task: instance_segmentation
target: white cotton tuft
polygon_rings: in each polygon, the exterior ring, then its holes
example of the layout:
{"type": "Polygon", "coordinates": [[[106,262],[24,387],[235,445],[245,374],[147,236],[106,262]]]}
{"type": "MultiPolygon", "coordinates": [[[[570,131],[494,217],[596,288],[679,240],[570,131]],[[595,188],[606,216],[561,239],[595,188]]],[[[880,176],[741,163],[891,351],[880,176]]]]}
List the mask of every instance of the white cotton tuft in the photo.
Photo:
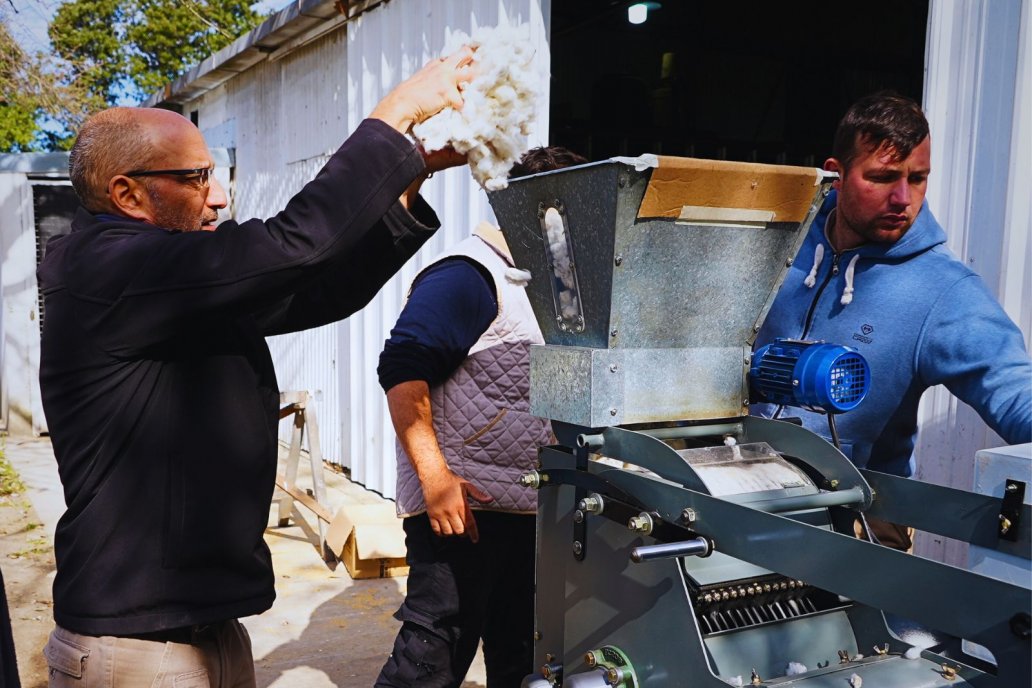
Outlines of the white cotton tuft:
{"type": "Polygon", "coordinates": [[[744,685],[742,675],[731,677],[728,680],[729,685],[739,688],[742,688],[744,685]]]}
{"type": "Polygon", "coordinates": [[[911,647],[903,655],[905,659],[912,660],[918,659],[921,657],[922,649],[918,647],[911,647]]]}
{"type": "Polygon", "coordinates": [[[507,281],[517,286],[527,286],[532,278],[532,274],[530,271],[512,267],[514,268],[506,268],[505,273],[505,277],[507,281]]]}
{"type": "Polygon", "coordinates": [[[849,679],[849,684],[850,688],[861,688],[863,681],[862,677],[855,673],[852,673],[849,679]]]}
{"type": "Polygon", "coordinates": [[[791,676],[805,673],[809,670],[806,666],[798,662],[789,662],[786,669],[786,676],[791,676]]]}
{"type": "Polygon", "coordinates": [[[529,26],[512,27],[503,25],[496,27],[480,27],[470,37],[460,32],[451,35],[445,54],[450,54],[465,44],[477,47],[473,60],[477,75],[463,90],[464,102],[462,109],[457,111],[449,107],[413,128],[413,133],[427,151],[436,151],[450,146],[458,152],[467,155],[472,176],[488,191],[506,188],[509,170],[530,147],[527,138],[534,120],[542,86],[548,81],[538,70],[535,60],[535,47],[529,41],[529,26]]]}

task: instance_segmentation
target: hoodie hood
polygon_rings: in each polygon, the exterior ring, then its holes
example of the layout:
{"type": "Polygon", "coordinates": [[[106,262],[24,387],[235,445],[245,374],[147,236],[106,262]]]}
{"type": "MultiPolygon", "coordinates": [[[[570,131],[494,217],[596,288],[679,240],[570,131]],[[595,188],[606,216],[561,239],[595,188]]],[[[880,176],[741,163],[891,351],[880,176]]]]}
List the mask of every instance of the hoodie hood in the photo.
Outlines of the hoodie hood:
{"type": "MultiPolygon", "coordinates": [[[[945,232],[939,224],[930,210],[926,198],[912,226],[899,240],[893,243],[867,243],[856,248],[843,251],[843,255],[855,254],[861,257],[891,260],[902,260],[924,252],[938,245],[945,244],[947,237],[945,232]]],[[[832,190],[811,226],[811,238],[816,238],[817,242],[824,245],[826,251],[831,252],[832,248],[825,234],[826,221],[837,204],[837,191],[832,190]]]]}

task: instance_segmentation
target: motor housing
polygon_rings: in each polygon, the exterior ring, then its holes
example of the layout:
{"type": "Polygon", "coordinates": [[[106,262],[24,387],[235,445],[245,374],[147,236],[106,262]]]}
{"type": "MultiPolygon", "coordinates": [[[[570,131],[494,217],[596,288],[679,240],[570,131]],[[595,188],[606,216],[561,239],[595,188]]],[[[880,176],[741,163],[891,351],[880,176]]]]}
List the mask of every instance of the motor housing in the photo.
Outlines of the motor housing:
{"type": "Polygon", "coordinates": [[[842,413],[853,409],[863,401],[870,388],[870,368],[865,358],[856,350],[850,347],[818,341],[806,341],[780,338],[754,352],[750,372],[750,384],[755,401],[798,407],[817,412],[842,413]]]}

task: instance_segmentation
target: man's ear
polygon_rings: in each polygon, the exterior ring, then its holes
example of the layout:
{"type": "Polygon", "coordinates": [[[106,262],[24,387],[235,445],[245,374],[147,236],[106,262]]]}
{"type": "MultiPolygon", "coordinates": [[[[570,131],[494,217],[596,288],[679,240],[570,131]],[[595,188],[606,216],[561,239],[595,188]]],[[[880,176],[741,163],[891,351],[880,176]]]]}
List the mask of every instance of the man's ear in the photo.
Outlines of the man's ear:
{"type": "Polygon", "coordinates": [[[108,186],[108,198],[113,208],[118,214],[135,219],[146,221],[151,221],[150,200],[143,185],[132,178],[122,175],[117,175],[110,180],[108,186]]]}
{"type": "Polygon", "coordinates": [[[839,174],[839,178],[834,181],[832,185],[832,189],[839,190],[840,188],[841,180],[845,173],[845,166],[841,164],[839,160],[833,157],[827,159],[824,163],[823,170],[831,172],[836,172],[839,174]]]}

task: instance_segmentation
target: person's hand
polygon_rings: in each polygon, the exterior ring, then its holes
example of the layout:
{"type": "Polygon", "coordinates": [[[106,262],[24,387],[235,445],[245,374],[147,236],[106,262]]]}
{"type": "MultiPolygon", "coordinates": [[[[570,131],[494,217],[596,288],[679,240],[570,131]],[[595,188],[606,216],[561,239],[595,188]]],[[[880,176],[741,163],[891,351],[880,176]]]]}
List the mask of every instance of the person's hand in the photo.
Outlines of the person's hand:
{"type": "Polygon", "coordinates": [[[469,501],[469,497],[482,504],[489,503],[492,498],[447,468],[422,480],[422,488],[427,507],[427,512],[433,532],[438,536],[467,535],[474,544],[479,540],[478,530],[469,501]]]}
{"type": "Polygon", "coordinates": [[[426,166],[426,171],[430,174],[446,169],[467,164],[467,155],[459,153],[449,146],[442,149],[428,152],[421,148],[421,152],[426,166]]]}
{"type": "Polygon", "coordinates": [[[462,89],[474,76],[473,62],[474,48],[465,46],[448,57],[433,60],[386,95],[372,111],[369,117],[380,119],[402,133],[408,133],[412,126],[425,120],[449,106],[460,110],[463,104],[462,89]]]}

